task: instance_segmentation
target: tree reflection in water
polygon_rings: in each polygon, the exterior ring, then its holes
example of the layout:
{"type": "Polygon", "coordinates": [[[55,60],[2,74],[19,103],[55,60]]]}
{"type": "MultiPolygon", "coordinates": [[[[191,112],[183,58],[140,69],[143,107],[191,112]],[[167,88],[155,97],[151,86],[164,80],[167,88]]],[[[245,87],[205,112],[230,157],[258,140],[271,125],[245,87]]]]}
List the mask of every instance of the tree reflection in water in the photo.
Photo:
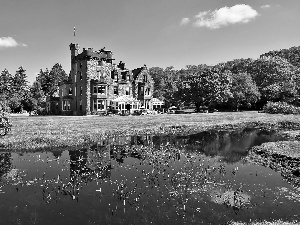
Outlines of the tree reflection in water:
{"type": "Polygon", "coordinates": [[[0,153],[0,181],[2,177],[3,176],[10,172],[12,168],[11,157],[11,153],[0,153]]]}
{"type": "MultiPolygon", "coordinates": [[[[250,210],[255,199],[261,197],[247,186],[252,187],[252,177],[241,168],[242,162],[237,162],[247,153],[249,148],[262,142],[273,141],[279,139],[272,133],[267,133],[256,130],[247,129],[242,131],[207,131],[187,136],[155,136],[147,135],[118,137],[114,135],[107,139],[100,140],[89,148],[72,151],[55,151],[49,158],[49,153],[35,153],[21,156],[12,152],[13,158],[29,161],[33,159],[34,163],[28,163],[31,167],[26,172],[28,180],[23,179],[17,188],[24,187],[18,194],[16,201],[18,205],[27,204],[30,197],[31,212],[38,211],[38,215],[46,221],[51,221],[51,215],[60,216],[60,212],[71,215],[78,213],[78,218],[91,220],[96,224],[106,218],[111,219],[111,224],[120,219],[120,224],[142,224],[143,219],[159,224],[166,220],[171,223],[177,220],[179,224],[189,224],[194,216],[200,224],[202,218],[208,225],[209,221],[204,216],[219,216],[220,221],[230,216],[232,208],[247,215],[246,209],[250,210]],[[42,191],[44,202],[49,203],[53,202],[58,204],[34,204],[42,202],[39,191],[42,191]],[[48,208],[52,209],[54,213],[46,212],[48,208]],[[41,177],[41,171],[48,173],[41,177]],[[225,205],[230,211],[219,205],[225,205]],[[242,187],[238,184],[248,183],[242,187]],[[27,196],[23,198],[24,192],[27,196]],[[133,219],[132,215],[137,215],[133,219]]],[[[0,153],[0,169],[1,181],[12,171],[16,161],[11,159],[10,153],[0,153]]],[[[26,217],[29,211],[24,211],[23,205],[13,216],[23,214],[22,221],[27,221],[26,217]]],[[[260,184],[258,178],[265,180],[264,173],[254,176],[253,182],[260,184]]],[[[267,185],[261,185],[266,189],[267,185]]]]}

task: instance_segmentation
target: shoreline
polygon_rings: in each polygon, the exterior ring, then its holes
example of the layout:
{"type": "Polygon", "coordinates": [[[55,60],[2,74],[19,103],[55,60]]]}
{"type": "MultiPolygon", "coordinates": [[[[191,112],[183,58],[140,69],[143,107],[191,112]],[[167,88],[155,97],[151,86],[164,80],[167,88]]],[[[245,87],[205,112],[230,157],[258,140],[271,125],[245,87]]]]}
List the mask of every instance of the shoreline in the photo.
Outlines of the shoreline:
{"type": "Polygon", "coordinates": [[[253,112],[243,112],[239,113],[220,113],[206,114],[184,115],[167,115],[131,117],[38,117],[16,117],[12,118],[13,126],[11,131],[5,136],[0,137],[0,150],[5,151],[29,151],[46,150],[51,151],[51,149],[57,150],[74,149],[88,146],[109,137],[120,136],[149,135],[176,135],[185,136],[209,130],[226,131],[233,131],[246,128],[267,130],[277,132],[282,135],[288,140],[300,140],[300,116],[276,115],[272,115],[253,112]]]}

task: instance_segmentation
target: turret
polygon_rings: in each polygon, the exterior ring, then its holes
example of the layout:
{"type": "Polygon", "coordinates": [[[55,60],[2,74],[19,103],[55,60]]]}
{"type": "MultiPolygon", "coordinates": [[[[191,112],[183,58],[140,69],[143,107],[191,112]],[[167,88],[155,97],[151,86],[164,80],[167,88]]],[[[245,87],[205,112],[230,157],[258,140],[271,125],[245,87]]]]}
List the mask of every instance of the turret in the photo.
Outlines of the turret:
{"type": "Polygon", "coordinates": [[[76,56],[78,55],[79,47],[79,46],[80,45],[76,44],[71,43],[69,46],[71,51],[71,59],[72,59],[76,56]]]}

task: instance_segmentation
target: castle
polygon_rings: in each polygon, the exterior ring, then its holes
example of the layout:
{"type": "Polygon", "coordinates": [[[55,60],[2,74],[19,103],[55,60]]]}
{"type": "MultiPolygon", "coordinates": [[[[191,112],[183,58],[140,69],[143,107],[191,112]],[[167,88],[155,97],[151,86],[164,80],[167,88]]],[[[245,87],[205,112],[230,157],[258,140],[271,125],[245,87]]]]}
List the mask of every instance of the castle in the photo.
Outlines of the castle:
{"type": "Polygon", "coordinates": [[[146,66],[132,70],[127,69],[122,61],[117,65],[113,63],[113,52],[104,48],[95,52],[92,48],[84,49],[79,54],[79,45],[70,43],[71,59],[71,69],[68,80],[60,84],[59,91],[59,97],[48,97],[46,110],[49,114],[72,115],[81,115],[100,114],[105,113],[109,110],[117,110],[122,113],[129,112],[142,108],[152,110],[160,107],[164,104],[157,99],[153,98],[154,82],[146,66]]]}

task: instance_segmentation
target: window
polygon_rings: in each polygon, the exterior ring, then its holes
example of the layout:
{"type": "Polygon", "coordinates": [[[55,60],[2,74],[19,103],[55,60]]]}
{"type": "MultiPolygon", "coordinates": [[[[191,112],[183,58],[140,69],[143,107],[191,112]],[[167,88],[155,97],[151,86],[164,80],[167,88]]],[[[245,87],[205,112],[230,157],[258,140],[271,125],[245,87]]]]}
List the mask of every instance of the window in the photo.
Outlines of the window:
{"type": "Polygon", "coordinates": [[[99,86],[98,87],[98,94],[105,94],[105,86],[101,85],[99,86]]]}
{"type": "Polygon", "coordinates": [[[76,85],[74,88],[74,94],[76,97],[76,85]]]}
{"type": "Polygon", "coordinates": [[[72,95],[72,88],[69,88],[69,95],[72,95]]]}
{"type": "Polygon", "coordinates": [[[117,78],[117,72],[113,71],[111,71],[111,79],[116,80],[117,78]]]}
{"type": "Polygon", "coordinates": [[[83,76],[82,78],[82,72],[79,71],[80,80],[82,80],[83,76]]]}
{"type": "Polygon", "coordinates": [[[93,86],[93,94],[97,94],[106,95],[106,85],[97,85],[93,86]]]}
{"type": "Polygon", "coordinates": [[[145,87],[141,86],[139,88],[139,95],[144,95],[144,88],[145,87]]]}
{"type": "Polygon", "coordinates": [[[103,110],[104,108],[104,101],[102,100],[96,100],[98,101],[97,104],[98,102],[97,106],[98,104],[97,110],[103,110]]]}
{"type": "Polygon", "coordinates": [[[145,92],[146,95],[150,95],[150,88],[147,88],[145,92]]]}
{"type": "Polygon", "coordinates": [[[144,94],[144,86],[138,86],[138,95],[139,95],[143,96],[144,94]]]}
{"type": "Polygon", "coordinates": [[[69,100],[65,100],[63,101],[62,110],[65,111],[69,111],[70,109],[70,101],[69,100]]]}
{"type": "Polygon", "coordinates": [[[125,95],[130,95],[130,88],[128,87],[126,87],[125,91],[125,95]]]}
{"type": "Polygon", "coordinates": [[[96,100],[93,100],[94,111],[98,111],[106,109],[105,108],[105,100],[98,99],[94,99],[96,100]]]}
{"type": "Polygon", "coordinates": [[[114,95],[118,95],[118,86],[114,86],[114,95]]]}
{"type": "Polygon", "coordinates": [[[122,76],[122,80],[126,80],[126,76],[128,74],[125,72],[121,72],[122,76]]]}
{"type": "Polygon", "coordinates": [[[80,86],[80,94],[81,96],[83,92],[82,87],[83,86],[80,86]]]}
{"type": "Polygon", "coordinates": [[[144,75],[144,82],[147,82],[147,77],[148,76],[144,75]]]}
{"type": "Polygon", "coordinates": [[[82,63],[80,63],[80,68],[82,68],[82,63]]]}
{"type": "Polygon", "coordinates": [[[93,100],[93,107],[94,111],[97,111],[97,100],[93,100]]]}
{"type": "Polygon", "coordinates": [[[79,102],[80,110],[81,112],[82,110],[82,102],[81,98],[79,102]]]}

